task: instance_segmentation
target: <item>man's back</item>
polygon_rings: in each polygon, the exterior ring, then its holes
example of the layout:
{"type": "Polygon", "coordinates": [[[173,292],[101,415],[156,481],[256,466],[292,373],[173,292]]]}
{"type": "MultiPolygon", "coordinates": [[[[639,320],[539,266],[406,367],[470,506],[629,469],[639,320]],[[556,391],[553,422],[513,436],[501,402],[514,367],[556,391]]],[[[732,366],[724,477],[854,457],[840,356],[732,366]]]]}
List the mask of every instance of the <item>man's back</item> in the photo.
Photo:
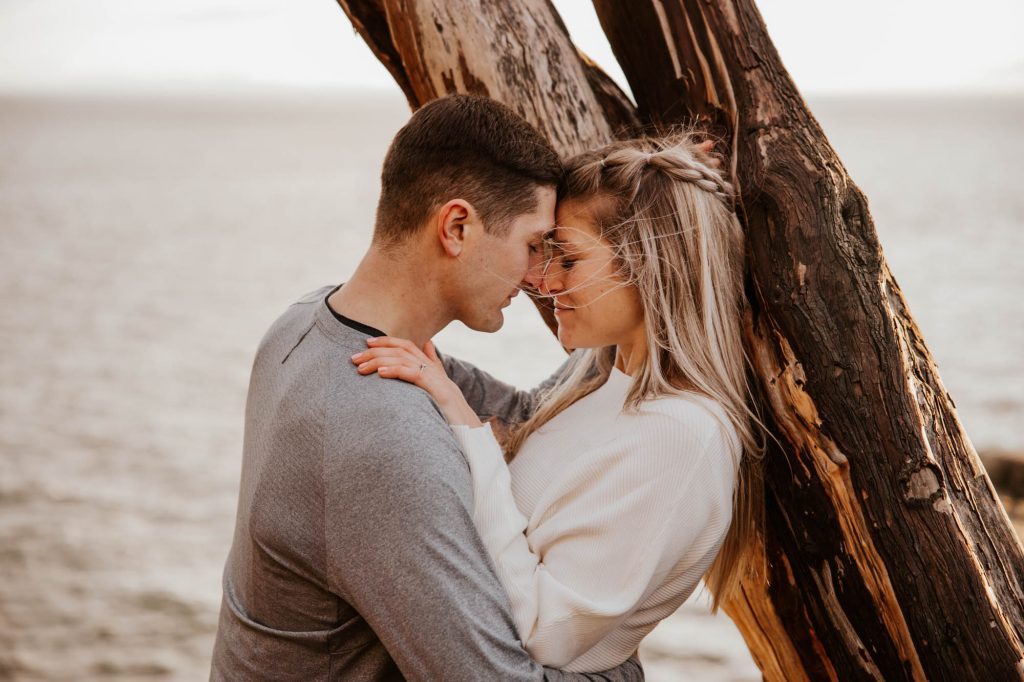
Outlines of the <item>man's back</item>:
{"type": "Polygon", "coordinates": [[[642,671],[635,659],[607,673],[594,676],[542,669],[518,643],[507,600],[471,519],[472,490],[468,466],[442,414],[426,393],[406,383],[358,375],[349,356],[366,348],[365,340],[375,331],[333,314],[325,301],[332,288],[324,286],[290,307],[272,326],[261,343],[254,364],[247,403],[242,475],[235,533],[224,574],[224,591],[210,680],[542,680],[643,680],[642,671]]]}

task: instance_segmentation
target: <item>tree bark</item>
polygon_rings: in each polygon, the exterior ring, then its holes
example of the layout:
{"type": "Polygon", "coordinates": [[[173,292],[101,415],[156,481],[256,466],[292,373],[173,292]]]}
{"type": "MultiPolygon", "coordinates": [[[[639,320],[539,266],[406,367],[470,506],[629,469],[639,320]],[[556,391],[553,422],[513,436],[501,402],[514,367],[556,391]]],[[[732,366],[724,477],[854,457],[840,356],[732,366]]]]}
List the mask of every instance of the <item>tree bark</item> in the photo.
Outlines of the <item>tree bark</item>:
{"type": "Polygon", "coordinates": [[[642,118],[665,123],[691,117],[706,118],[729,139],[747,233],[754,317],[750,344],[762,390],[785,447],[768,458],[769,522],[766,541],[771,567],[771,588],[747,584],[743,600],[728,606],[764,670],[774,669],[781,680],[801,668],[809,678],[990,680],[1024,677],[1024,553],[996,493],[957,418],[953,404],[882,253],[864,195],[853,183],[782,65],[751,0],[679,0],[629,4],[595,0],[600,20],[635,92],[642,118]],[[772,648],[757,647],[758,638],[770,640],[772,648]]]}
{"type": "Polygon", "coordinates": [[[763,543],[770,570],[770,586],[745,582],[742,597],[725,605],[767,679],[978,680],[1024,679],[1024,552],[939,378],[936,367],[882,254],[864,196],[852,182],[783,67],[751,0],[595,0],[598,15],[636,96],[639,113],[597,67],[577,53],[551,4],[544,0],[338,0],[353,24],[399,83],[413,107],[452,91],[484,94],[509,104],[544,132],[563,154],[605,143],[618,131],[698,119],[723,140],[741,196],[739,210],[748,239],[748,350],[754,362],[764,413],[780,440],[766,457],[767,525],[763,543]]]}

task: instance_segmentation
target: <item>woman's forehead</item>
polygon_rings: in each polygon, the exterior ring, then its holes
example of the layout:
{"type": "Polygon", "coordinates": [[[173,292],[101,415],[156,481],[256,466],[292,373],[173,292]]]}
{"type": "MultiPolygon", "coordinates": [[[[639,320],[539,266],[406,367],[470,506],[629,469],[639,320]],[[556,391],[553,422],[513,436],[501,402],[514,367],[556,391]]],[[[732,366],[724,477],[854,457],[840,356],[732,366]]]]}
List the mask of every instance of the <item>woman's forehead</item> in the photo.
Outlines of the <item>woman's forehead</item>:
{"type": "Polygon", "coordinates": [[[597,237],[592,226],[586,223],[582,224],[575,222],[566,222],[566,224],[559,223],[555,227],[549,234],[549,239],[557,244],[580,244],[589,243],[595,241],[597,237]]]}
{"type": "Polygon", "coordinates": [[[560,242],[569,242],[592,241],[600,237],[600,231],[595,214],[595,210],[602,208],[604,201],[596,196],[588,199],[580,198],[565,199],[558,204],[556,212],[556,227],[552,234],[553,239],[560,242]]]}

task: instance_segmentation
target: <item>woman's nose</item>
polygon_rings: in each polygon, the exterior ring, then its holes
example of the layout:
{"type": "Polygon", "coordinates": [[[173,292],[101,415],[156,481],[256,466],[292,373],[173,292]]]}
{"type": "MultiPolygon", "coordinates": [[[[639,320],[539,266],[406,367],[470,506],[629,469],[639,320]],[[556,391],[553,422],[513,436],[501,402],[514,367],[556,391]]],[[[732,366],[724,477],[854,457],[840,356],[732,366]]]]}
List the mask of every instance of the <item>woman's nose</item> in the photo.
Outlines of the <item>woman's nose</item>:
{"type": "Polygon", "coordinates": [[[552,271],[556,268],[550,267],[545,269],[540,279],[539,289],[543,295],[552,295],[562,290],[562,285],[561,278],[552,271]]]}
{"type": "Polygon", "coordinates": [[[521,288],[526,288],[535,290],[539,290],[543,279],[543,263],[539,262],[531,262],[521,282],[521,288]]]}

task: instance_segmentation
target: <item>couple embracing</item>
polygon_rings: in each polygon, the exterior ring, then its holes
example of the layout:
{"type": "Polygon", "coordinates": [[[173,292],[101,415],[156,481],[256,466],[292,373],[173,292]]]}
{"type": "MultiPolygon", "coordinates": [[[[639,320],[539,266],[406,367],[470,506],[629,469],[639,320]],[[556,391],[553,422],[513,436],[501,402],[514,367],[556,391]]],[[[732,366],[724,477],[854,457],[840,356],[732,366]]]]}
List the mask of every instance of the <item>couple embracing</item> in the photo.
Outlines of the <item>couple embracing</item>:
{"type": "Polygon", "coordinates": [[[759,521],[757,418],[748,409],[747,365],[741,338],[743,242],[730,187],[705,146],[684,135],[614,142],[562,162],[546,140],[512,110],[485,98],[450,96],[424,105],[397,134],[386,156],[372,245],[345,285],[320,288],[291,305],[267,332],[256,354],[247,401],[242,478],[234,539],[224,573],[223,598],[211,673],[212,680],[642,680],[637,650],[644,636],[683,603],[703,577],[716,606],[736,590],[749,562],[747,548],[759,521]],[[536,389],[521,391],[433,348],[430,338],[455,319],[480,332],[500,329],[503,309],[521,288],[551,300],[568,360],[536,389]]]}

